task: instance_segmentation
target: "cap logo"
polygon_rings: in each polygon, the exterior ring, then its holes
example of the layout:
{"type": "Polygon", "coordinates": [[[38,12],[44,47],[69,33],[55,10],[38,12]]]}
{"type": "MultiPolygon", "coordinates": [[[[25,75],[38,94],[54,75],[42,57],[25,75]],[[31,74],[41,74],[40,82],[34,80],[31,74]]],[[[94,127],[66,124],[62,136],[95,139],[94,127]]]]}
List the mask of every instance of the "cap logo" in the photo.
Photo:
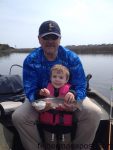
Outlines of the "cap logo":
{"type": "Polygon", "coordinates": [[[52,31],[52,28],[54,28],[54,24],[53,26],[52,23],[49,23],[49,31],[52,31]]]}

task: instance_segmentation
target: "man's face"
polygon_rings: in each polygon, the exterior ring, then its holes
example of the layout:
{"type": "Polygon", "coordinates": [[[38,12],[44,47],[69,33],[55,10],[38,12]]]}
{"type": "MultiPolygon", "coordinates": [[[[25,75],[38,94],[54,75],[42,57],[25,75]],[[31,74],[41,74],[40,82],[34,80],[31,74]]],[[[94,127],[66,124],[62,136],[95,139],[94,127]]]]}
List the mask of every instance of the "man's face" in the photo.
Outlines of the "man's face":
{"type": "Polygon", "coordinates": [[[46,56],[52,56],[56,55],[60,42],[60,40],[61,38],[53,34],[49,35],[47,35],[43,37],[40,37],[39,35],[39,41],[43,49],[46,56]]]}
{"type": "Polygon", "coordinates": [[[51,77],[51,81],[52,85],[56,88],[60,88],[61,87],[65,84],[67,83],[67,79],[66,74],[61,71],[57,71],[57,69],[55,72],[55,69],[52,73],[51,77]]]}

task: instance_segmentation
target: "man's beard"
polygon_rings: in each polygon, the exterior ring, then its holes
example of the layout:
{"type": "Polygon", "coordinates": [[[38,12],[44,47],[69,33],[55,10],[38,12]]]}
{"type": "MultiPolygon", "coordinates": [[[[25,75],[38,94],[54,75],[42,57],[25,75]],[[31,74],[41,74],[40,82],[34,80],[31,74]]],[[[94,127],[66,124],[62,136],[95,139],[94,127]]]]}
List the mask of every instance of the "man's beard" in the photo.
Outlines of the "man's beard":
{"type": "Polygon", "coordinates": [[[52,51],[54,50],[48,51],[50,50],[44,52],[44,53],[47,58],[50,59],[54,60],[56,57],[58,53],[58,50],[56,50],[52,51]]]}
{"type": "Polygon", "coordinates": [[[44,53],[49,56],[52,56],[57,55],[58,51],[56,50],[57,51],[52,52],[54,51],[45,51],[44,53]]]}

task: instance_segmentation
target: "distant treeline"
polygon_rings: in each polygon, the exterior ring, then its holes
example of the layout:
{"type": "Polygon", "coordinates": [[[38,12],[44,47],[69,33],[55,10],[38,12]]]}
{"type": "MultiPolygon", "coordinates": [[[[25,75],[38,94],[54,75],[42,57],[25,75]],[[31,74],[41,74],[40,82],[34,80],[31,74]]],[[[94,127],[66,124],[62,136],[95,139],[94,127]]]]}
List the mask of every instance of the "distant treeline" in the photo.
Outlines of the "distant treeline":
{"type": "MultiPolygon", "coordinates": [[[[80,45],[78,46],[74,45],[70,45],[64,46],[75,52],[79,54],[113,54],[113,44],[102,44],[100,45],[80,45]]],[[[33,50],[35,48],[22,48],[20,49],[11,47],[7,44],[0,44],[0,52],[3,53],[19,52],[29,52],[33,50]]]]}
{"type": "Polygon", "coordinates": [[[32,48],[17,48],[11,47],[7,44],[0,44],[0,53],[4,53],[2,54],[6,53],[19,52],[23,53],[21,52],[25,53],[23,52],[29,52],[33,50],[32,48]]]}
{"type": "Polygon", "coordinates": [[[100,45],[81,45],[77,46],[73,45],[66,46],[66,47],[79,54],[113,54],[113,44],[102,44],[100,45]]]}
{"type": "Polygon", "coordinates": [[[11,47],[7,44],[0,44],[0,51],[3,50],[1,51],[8,50],[14,49],[15,48],[11,47]]]}

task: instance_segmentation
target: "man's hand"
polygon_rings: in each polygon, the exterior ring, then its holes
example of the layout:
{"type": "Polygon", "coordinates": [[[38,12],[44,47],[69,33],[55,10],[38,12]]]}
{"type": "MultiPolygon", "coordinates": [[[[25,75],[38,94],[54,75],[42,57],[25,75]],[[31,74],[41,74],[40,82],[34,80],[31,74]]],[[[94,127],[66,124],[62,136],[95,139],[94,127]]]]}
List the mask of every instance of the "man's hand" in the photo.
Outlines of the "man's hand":
{"type": "Polygon", "coordinates": [[[44,88],[40,90],[39,94],[46,97],[50,96],[50,91],[48,89],[44,88]]]}

